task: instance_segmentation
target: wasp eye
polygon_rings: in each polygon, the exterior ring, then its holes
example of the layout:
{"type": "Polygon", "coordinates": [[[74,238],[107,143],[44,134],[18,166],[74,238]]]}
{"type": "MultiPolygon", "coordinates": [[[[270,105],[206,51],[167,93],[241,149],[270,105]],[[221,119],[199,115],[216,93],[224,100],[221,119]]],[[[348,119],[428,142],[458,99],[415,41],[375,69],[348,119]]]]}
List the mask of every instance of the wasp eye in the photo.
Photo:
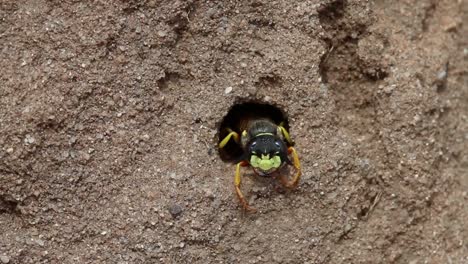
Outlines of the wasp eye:
{"type": "Polygon", "coordinates": [[[252,142],[251,146],[253,147],[258,143],[254,141],[255,142],[252,142]]]}
{"type": "Polygon", "coordinates": [[[280,146],[279,142],[275,141],[275,145],[278,147],[280,147],[280,146]]]}

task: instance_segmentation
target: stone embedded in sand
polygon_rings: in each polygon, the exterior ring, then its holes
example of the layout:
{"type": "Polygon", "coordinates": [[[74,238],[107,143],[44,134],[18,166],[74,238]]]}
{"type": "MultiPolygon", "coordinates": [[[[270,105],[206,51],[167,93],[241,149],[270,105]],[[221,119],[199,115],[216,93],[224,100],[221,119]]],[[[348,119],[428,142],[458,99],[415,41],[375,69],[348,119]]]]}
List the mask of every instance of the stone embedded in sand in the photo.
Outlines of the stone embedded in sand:
{"type": "Polygon", "coordinates": [[[35,139],[34,137],[29,134],[27,134],[24,140],[25,143],[28,144],[34,144],[36,140],[35,139]]]}
{"type": "Polygon", "coordinates": [[[1,257],[0,255],[0,259],[1,263],[6,264],[8,264],[10,262],[10,258],[8,256],[2,255],[1,257]]]}
{"type": "Polygon", "coordinates": [[[45,244],[44,240],[40,239],[36,239],[35,241],[37,245],[41,246],[42,248],[45,244]]]}
{"type": "Polygon", "coordinates": [[[225,94],[228,94],[232,92],[233,88],[233,87],[230,86],[225,89],[225,94]]]}
{"type": "Polygon", "coordinates": [[[172,216],[172,217],[176,218],[177,217],[183,212],[183,208],[181,206],[177,204],[170,205],[168,209],[169,211],[172,216]]]}

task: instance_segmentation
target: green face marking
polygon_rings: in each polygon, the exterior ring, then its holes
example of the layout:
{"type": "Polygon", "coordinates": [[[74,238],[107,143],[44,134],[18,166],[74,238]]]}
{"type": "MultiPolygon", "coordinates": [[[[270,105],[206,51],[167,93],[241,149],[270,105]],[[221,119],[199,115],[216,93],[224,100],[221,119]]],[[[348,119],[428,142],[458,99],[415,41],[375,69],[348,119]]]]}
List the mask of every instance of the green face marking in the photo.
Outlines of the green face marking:
{"type": "Polygon", "coordinates": [[[261,158],[255,155],[252,155],[250,161],[251,166],[258,168],[264,171],[266,171],[276,168],[274,169],[279,168],[281,164],[281,160],[279,156],[276,156],[276,155],[271,158],[270,159],[270,155],[264,155],[262,154],[261,158]]]}

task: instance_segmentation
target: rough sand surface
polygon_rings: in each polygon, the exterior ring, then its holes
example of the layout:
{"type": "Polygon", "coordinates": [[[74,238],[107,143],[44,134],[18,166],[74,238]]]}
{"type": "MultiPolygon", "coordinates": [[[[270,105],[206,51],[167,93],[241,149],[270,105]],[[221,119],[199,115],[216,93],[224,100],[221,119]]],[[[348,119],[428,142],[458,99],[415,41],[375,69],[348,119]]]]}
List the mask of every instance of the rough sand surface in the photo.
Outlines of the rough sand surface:
{"type": "Polygon", "coordinates": [[[0,264],[9,263],[425,263],[468,263],[468,1],[458,0],[385,1],[329,0],[278,1],[258,0],[234,1],[26,1],[2,0],[0,10],[0,264]],[[278,191],[275,180],[256,177],[250,170],[244,170],[242,191],[259,212],[245,215],[240,208],[233,187],[234,165],[222,162],[216,149],[218,126],[232,104],[247,100],[273,103],[286,111],[303,167],[303,178],[297,189],[289,192],[278,191]]]}

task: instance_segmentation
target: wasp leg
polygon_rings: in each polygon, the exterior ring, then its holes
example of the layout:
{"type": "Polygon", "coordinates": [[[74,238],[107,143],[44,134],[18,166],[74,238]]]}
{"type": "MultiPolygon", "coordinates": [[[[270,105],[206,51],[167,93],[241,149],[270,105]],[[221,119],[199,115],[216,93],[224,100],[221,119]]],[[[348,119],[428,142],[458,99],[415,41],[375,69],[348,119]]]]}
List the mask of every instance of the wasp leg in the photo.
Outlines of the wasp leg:
{"type": "Polygon", "coordinates": [[[293,159],[293,165],[296,170],[296,173],[293,178],[289,181],[282,180],[284,179],[282,178],[281,180],[283,184],[284,185],[289,188],[293,188],[296,187],[299,182],[302,173],[301,168],[301,167],[298,155],[296,151],[293,147],[289,147],[288,149],[288,153],[292,155],[293,159]]]}
{"type": "Polygon", "coordinates": [[[237,132],[233,131],[230,129],[228,129],[229,133],[219,144],[219,148],[223,148],[229,141],[231,138],[232,136],[236,143],[239,143],[240,137],[239,139],[239,134],[237,132]]]}
{"type": "Polygon", "coordinates": [[[291,138],[288,131],[286,129],[283,125],[283,121],[278,127],[279,129],[282,133],[284,137],[288,143],[288,144],[292,146],[293,144],[294,146],[294,142],[291,138]]]}
{"type": "Polygon", "coordinates": [[[255,209],[249,206],[242,193],[240,189],[241,181],[240,167],[242,166],[246,166],[247,164],[246,162],[242,161],[238,163],[236,167],[235,180],[235,185],[236,193],[244,210],[249,211],[255,211],[255,209]]]}
{"type": "MultiPolygon", "coordinates": [[[[289,182],[288,177],[283,174],[280,174],[278,177],[278,178],[283,186],[286,187],[288,187],[289,182]]],[[[278,185],[276,191],[282,193],[280,192],[284,192],[284,189],[280,189],[280,188],[278,185]]]]}

